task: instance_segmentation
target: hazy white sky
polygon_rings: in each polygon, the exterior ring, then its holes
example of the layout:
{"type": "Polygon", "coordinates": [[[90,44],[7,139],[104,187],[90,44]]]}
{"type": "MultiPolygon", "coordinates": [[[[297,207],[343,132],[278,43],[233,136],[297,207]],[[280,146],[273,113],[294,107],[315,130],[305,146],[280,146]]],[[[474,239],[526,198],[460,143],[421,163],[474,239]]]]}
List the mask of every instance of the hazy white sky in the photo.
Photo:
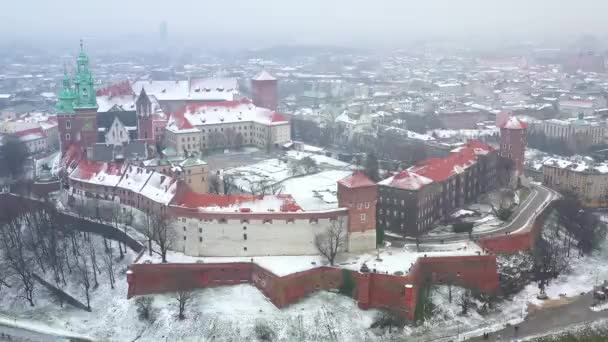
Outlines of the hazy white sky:
{"type": "Polygon", "coordinates": [[[608,12],[608,0],[213,0],[1,0],[0,36],[25,38],[36,37],[45,39],[54,37],[63,38],[86,37],[109,38],[135,34],[158,35],[160,21],[167,20],[170,36],[213,41],[225,39],[252,40],[273,44],[296,43],[327,43],[386,42],[440,36],[490,35],[543,36],[576,35],[583,33],[603,34],[608,32],[606,17],[608,12]]]}

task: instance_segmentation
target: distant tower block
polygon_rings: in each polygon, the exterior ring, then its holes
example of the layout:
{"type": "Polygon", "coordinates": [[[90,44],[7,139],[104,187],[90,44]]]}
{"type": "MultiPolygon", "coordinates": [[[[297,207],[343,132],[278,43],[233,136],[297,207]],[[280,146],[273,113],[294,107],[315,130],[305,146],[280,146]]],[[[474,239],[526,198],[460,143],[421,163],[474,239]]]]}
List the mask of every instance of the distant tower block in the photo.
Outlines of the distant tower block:
{"type": "Polygon", "coordinates": [[[166,42],[168,37],[168,26],[166,21],[162,21],[160,25],[160,30],[159,30],[161,42],[166,42]]]}
{"type": "Polygon", "coordinates": [[[526,138],[527,124],[516,117],[509,117],[500,127],[501,132],[500,143],[500,156],[512,160],[514,164],[514,171],[517,176],[523,175],[524,167],[524,157],[526,145],[526,138]]]}
{"type": "Polygon", "coordinates": [[[253,102],[256,106],[266,108],[273,110],[277,109],[278,100],[277,83],[277,79],[270,74],[266,71],[262,71],[252,79],[251,84],[252,90],[253,102]]]}

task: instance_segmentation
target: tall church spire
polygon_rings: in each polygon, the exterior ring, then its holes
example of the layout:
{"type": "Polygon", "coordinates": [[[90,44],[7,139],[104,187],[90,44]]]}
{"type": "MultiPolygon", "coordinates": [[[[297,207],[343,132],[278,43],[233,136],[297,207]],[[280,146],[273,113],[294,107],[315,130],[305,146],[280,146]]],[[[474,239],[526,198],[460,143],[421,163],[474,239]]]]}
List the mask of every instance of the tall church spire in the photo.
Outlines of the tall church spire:
{"type": "Polygon", "coordinates": [[[75,98],[68,74],[66,69],[64,69],[64,73],[62,89],[60,91],[58,97],[58,101],[56,105],[56,109],[57,113],[64,114],[70,114],[74,113],[74,102],[75,98]]]}
{"type": "Polygon", "coordinates": [[[81,39],[80,44],[80,53],[77,60],[77,73],[74,78],[75,92],[76,99],[74,107],[76,109],[95,109],[98,107],[96,101],[96,95],[94,87],[94,81],[91,73],[89,69],[89,59],[84,50],[83,42],[81,39]]]}

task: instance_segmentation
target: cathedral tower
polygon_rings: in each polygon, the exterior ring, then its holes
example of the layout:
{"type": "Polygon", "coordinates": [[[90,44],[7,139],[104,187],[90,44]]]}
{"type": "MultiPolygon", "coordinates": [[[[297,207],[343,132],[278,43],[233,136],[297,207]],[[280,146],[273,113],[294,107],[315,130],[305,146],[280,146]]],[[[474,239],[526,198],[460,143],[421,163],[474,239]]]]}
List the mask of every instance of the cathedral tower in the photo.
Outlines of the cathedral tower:
{"type": "Polygon", "coordinates": [[[73,78],[73,87],[68,76],[65,72],[62,88],[58,97],[58,102],[56,106],[61,148],[62,153],[66,151],[70,145],[75,145],[86,153],[87,157],[91,155],[93,146],[97,141],[97,124],[96,120],[97,110],[96,93],[94,87],[94,81],[91,73],[89,69],[89,61],[88,57],[84,52],[82,41],[80,47],[80,53],[77,59],[77,71],[73,78]]]}

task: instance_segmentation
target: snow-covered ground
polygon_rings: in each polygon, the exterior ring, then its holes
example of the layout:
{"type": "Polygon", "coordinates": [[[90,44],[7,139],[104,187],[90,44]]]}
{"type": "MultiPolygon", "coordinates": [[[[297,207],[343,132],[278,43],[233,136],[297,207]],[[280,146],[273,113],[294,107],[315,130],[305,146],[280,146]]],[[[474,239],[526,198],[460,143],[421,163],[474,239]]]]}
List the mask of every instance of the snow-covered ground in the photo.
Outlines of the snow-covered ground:
{"type": "Polygon", "coordinates": [[[319,166],[323,166],[324,165],[341,168],[349,168],[350,164],[324,155],[299,151],[294,151],[292,150],[287,152],[287,158],[295,160],[299,160],[306,157],[309,157],[316,161],[319,166]]]}
{"type": "MultiPolygon", "coordinates": [[[[186,310],[186,320],[177,320],[177,302],[171,294],[155,295],[152,307],[154,320],[150,323],[138,319],[135,299],[126,299],[127,285],[125,276],[121,273],[115,290],[110,290],[106,283],[94,292],[92,304],[93,309],[90,313],[67,306],[63,308],[52,302],[39,301],[35,309],[19,303],[9,307],[2,303],[2,309],[22,318],[35,321],[42,331],[70,331],[102,341],[208,341],[256,341],[256,335],[254,331],[256,324],[266,325],[275,333],[275,341],[353,341],[370,340],[374,334],[368,329],[377,314],[376,310],[360,310],[352,299],[341,295],[323,291],[314,294],[300,302],[279,310],[261,293],[251,285],[230,286],[197,290],[186,310]]],[[[50,296],[41,290],[39,296],[50,296]]]]}
{"type": "Polygon", "coordinates": [[[57,175],[60,165],[60,155],[59,151],[54,152],[43,158],[35,160],[36,176],[37,179],[49,179],[57,175]],[[44,170],[42,166],[48,167],[48,170],[44,170]]]}
{"type": "Polygon", "coordinates": [[[369,253],[355,256],[351,256],[344,261],[339,263],[339,266],[353,270],[359,270],[364,263],[368,266],[370,270],[375,270],[379,273],[395,274],[397,272],[407,274],[412,266],[418,258],[446,256],[454,256],[477,255],[477,253],[482,253],[482,249],[471,241],[446,244],[425,244],[420,246],[418,252],[415,245],[406,245],[402,248],[392,248],[392,247],[381,249],[379,253],[369,253]]]}
{"type": "Polygon", "coordinates": [[[336,208],[338,207],[337,200],[337,182],[353,173],[351,171],[333,170],[329,170],[314,174],[290,179],[282,183],[284,187],[284,193],[292,195],[296,201],[305,211],[322,210],[336,208]]]}
{"type": "MultiPolygon", "coordinates": [[[[305,180],[314,182],[317,176],[321,178],[320,182],[324,184],[339,175],[352,173],[350,164],[338,160],[333,158],[312,153],[297,151],[288,151],[284,158],[277,158],[267,159],[254,164],[227,169],[225,170],[226,174],[233,175],[238,186],[245,191],[251,191],[251,183],[256,183],[262,180],[272,184],[282,182],[293,176],[290,166],[290,162],[299,160],[306,157],[310,157],[316,161],[320,170],[334,170],[345,173],[337,174],[325,174],[321,172],[315,175],[311,175],[305,180]]],[[[296,196],[297,192],[291,192],[286,190],[282,192],[296,196]]],[[[300,190],[292,185],[292,189],[295,191],[300,190]]],[[[333,184],[335,190],[336,185],[333,184]]],[[[305,190],[310,190],[310,187],[305,190]]]]}

